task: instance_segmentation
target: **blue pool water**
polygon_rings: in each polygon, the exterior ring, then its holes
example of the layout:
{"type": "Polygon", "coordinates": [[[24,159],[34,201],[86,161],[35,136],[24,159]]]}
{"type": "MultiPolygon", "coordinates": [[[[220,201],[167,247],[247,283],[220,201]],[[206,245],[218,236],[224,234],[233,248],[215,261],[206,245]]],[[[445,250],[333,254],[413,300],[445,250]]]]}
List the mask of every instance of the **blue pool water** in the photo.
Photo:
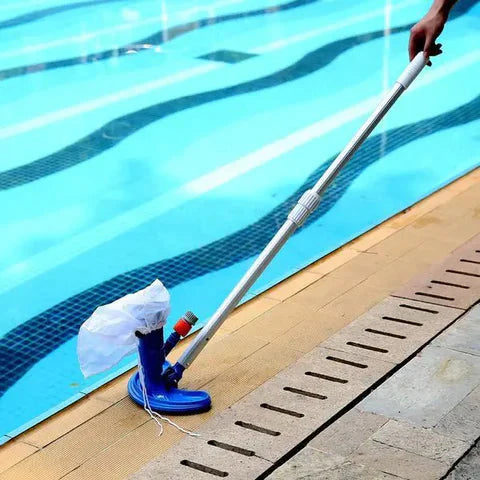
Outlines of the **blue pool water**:
{"type": "MultiPolygon", "coordinates": [[[[96,307],[161,279],[172,293],[172,322],[188,308],[206,320],[282,223],[295,200],[318,178],[405,66],[409,28],[426,10],[425,0],[291,0],[205,0],[201,1],[133,0],[8,0],[0,4],[0,178],[2,247],[0,254],[0,440],[5,441],[53,412],[79,398],[133,364],[129,357],[115,371],[86,380],[81,377],[76,358],[76,332],[96,307]]],[[[442,39],[445,51],[402,98],[326,193],[319,209],[287,245],[246,297],[250,298],[479,165],[480,98],[479,1],[463,0],[458,3],[442,39]]]]}

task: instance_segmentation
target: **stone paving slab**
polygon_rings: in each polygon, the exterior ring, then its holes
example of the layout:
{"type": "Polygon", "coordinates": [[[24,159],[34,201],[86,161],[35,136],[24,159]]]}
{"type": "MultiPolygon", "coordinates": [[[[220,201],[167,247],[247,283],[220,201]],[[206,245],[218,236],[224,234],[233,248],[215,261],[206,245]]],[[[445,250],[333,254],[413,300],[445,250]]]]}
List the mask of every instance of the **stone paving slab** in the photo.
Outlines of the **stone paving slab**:
{"type": "Polygon", "coordinates": [[[370,439],[362,445],[350,458],[354,463],[358,463],[369,467],[373,469],[385,472],[410,480],[436,480],[440,479],[442,475],[446,474],[449,468],[448,464],[409,452],[399,448],[388,446],[370,439]]]}
{"type": "Polygon", "coordinates": [[[394,480],[399,478],[383,472],[377,471],[363,465],[353,463],[340,456],[325,453],[312,448],[307,447],[298,454],[295,458],[295,463],[288,462],[281,467],[268,477],[274,480],[291,480],[295,479],[308,480],[394,480]]]}
{"type": "Polygon", "coordinates": [[[444,334],[440,336],[431,343],[433,345],[444,347],[462,352],[480,356],[480,306],[475,306],[468,314],[464,316],[444,334]]]}
{"type": "Polygon", "coordinates": [[[360,445],[366,441],[386,423],[390,420],[386,417],[362,411],[355,408],[348,412],[322,432],[309,443],[309,446],[333,455],[340,455],[344,457],[348,457],[356,451],[360,445]]]}
{"type": "Polygon", "coordinates": [[[407,423],[394,420],[390,420],[372,435],[372,440],[413,453],[449,464],[450,466],[469,449],[470,444],[466,442],[443,435],[437,433],[430,429],[415,426],[407,423]]]}
{"type": "Polygon", "coordinates": [[[433,429],[439,433],[447,434],[455,438],[466,441],[471,442],[480,437],[480,387],[477,387],[466,397],[443,417],[439,421],[433,429]]]}
{"type": "Polygon", "coordinates": [[[480,382],[480,358],[475,356],[451,350],[446,348],[429,346],[364,400],[359,404],[359,409],[409,422],[422,427],[433,427],[450,411],[466,397],[480,382]]]}

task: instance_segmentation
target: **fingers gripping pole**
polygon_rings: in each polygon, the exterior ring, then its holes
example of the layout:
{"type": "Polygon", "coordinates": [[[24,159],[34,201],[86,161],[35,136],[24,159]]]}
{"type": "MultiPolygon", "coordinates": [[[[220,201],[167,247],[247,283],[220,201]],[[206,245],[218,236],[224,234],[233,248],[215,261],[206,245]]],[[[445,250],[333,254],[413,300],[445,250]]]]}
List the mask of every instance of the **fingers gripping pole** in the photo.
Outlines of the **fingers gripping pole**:
{"type": "Polygon", "coordinates": [[[220,327],[227,317],[254,283],[288,239],[305,221],[320,203],[320,197],[329,185],[400,96],[413,81],[423,68],[427,60],[421,51],[406,68],[390,91],[381,101],[379,105],[340,154],[336,158],[311,190],[305,192],[288,216],[286,221],[218,309],[192,343],[179,359],[177,363],[179,372],[190,366],[193,361],[220,327]]]}

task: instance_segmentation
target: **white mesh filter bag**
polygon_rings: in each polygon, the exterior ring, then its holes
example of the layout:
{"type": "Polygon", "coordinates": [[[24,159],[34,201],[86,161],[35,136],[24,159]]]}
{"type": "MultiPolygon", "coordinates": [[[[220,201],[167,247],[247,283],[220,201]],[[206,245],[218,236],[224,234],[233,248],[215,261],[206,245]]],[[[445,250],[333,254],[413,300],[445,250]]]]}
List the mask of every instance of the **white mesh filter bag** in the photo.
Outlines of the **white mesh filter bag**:
{"type": "Polygon", "coordinates": [[[118,363],[123,357],[135,351],[137,344],[136,331],[146,334],[165,325],[168,316],[170,312],[170,297],[169,293],[162,283],[157,279],[149,286],[135,293],[127,295],[111,303],[97,308],[89,319],[82,324],[78,335],[77,352],[81,370],[84,376],[87,377],[106,370],[118,363]]]}

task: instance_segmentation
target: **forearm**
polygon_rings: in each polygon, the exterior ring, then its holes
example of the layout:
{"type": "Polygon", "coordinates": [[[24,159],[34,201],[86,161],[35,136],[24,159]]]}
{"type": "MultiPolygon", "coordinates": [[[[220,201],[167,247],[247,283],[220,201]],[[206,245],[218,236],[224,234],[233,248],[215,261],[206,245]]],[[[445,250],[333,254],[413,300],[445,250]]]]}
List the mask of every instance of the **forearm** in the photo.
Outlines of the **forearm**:
{"type": "Polygon", "coordinates": [[[450,12],[452,8],[457,1],[458,0],[434,0],[434,1],[429,11],[429,13],[434,14],[439,14],[445,17],[445,21],[447,19],[450,12]]]}

